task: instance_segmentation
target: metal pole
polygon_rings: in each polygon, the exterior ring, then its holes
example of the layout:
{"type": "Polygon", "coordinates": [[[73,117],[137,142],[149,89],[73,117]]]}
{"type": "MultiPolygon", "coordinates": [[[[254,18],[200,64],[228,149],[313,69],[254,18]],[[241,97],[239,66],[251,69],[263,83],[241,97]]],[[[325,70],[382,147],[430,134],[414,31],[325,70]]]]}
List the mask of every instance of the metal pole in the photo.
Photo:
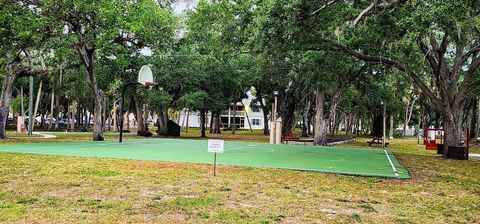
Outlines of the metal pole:
{"type": "Polygon", "coordinates": [[[123,124],[124,120],[123,107],[124,103],[125,93],[128,87],[139,84],[141,84],[142,83],[134,82],[133,83],[129,83],[124,86],[123,87],[121,93],[121,98],[119,106],[120,114],[120,129],[119,142],[121,143],[123,139],[123,124]]]}
{"type": "Polygon", "coordinates": [[[214,156],[214,176],[216,176],[216,154],[217,154],[215,151],[214,156]]]}
{"type": "Polygon", "coordinates": [[[34,81],[33,76],[30,76],[29,91],[29,104],[28,108],[29,112],[28,113],[29,117],[28,126],[28,135],[32,136],[33,126],[33,103],[34,85],[34,81]]]}

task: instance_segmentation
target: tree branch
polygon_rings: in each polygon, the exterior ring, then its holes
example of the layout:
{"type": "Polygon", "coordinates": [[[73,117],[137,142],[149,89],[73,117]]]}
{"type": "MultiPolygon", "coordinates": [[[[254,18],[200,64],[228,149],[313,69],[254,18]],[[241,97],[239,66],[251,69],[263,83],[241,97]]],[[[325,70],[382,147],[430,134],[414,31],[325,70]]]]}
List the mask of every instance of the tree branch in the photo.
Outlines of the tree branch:
{"type": "Polygon", "coordinates": [[[463,63],[472,55],[480,51],[480,44],[479,44],[475,46],[463,55],[461,59],[462,59],[462,63],[463,63]]]}
{"type": "Polygon", "coordinates": [[[475,79],[475,75],[480,65],[480,53],[475,53],[473,56],[472,62],[466,72],[465,76],[464,81],[461,86],[459,92],[459,98],[462,98],[466,96],[467,92],[472,90],[470,89],[476,87],[480,81],[475,79]]]}
{"type": "MultiPolygon", "coordinates": [[[[416,42],[418,46],[422,52],[429,63],[431,67],[436,78],[440,78],[438,77],[439,73],[439,61],[433,56],[431,51],[428,47],[422,40],[420,36],[419,35],[416,39],[416,42]]],[[[435,43],[431,46],[435,45],[435,43]]]]}
{"type": "Polygon", "coordinates": [[[330,1],[323,5],[317,9],[315,10],[311,13],[304,17],[299,18],[298,20],[303,20],[311,17],[314,16],[331,5],[337,1],[338,0],[330,0],[330,1]]]}
{"type": "Polygon", "coordinates": [[[348,48],[333,41],[325,40],[332,44],[334,49],[343,51],[360,60],[368,62],[375,62],[384,64],[395,68],[407,74],[414,80],[414,84],[419,88],[439,107],[441,107],[441,102],[437,95],[426,85],[418,73],[410,69],[405,65],[398,61],[388,58],[380,56],[375,56],[364,54],[354,50],[348,48]]]}
{"type": "Polygon", "coordinates": [[[439,54],[444,55],[447,49],[448,45],[448,36],[449,36],[448,32],[445,32],[444,37],[443,35],[442,41],[440,45],[439,52],[439,54]]]}
{"type": "Polygon", "coordinates": [[[377,9],[377,11],[387,11],[395,9],[397,6],[403,4],[407,2],[409,0],[396,0],[390,3],[378,4],[379,0],[374,0],[374,2],[373,2],[358,15],[354,21],[354,25],[356,25],[365,19],[365,18],[374,13],[373,9],[377,9]]]}
{"type": "Polygon", "coordinates": [[[378,4],[378,1],[380,0],[376,0],[373,2],[358,15],[354,21],[354,26],[355,26],[362,20],[367,16],[372,13],[371,12],[371,11],[376,4],[378,4]]]}
{"type": "Polygon", "coordinates": [[[328,2],[327,3],[311,13],[309,16],[310,17],[311,17],[317,14],[324,9],[328,7],[334,3],[336,2],[336,0],[332,0],[328,2]]]}

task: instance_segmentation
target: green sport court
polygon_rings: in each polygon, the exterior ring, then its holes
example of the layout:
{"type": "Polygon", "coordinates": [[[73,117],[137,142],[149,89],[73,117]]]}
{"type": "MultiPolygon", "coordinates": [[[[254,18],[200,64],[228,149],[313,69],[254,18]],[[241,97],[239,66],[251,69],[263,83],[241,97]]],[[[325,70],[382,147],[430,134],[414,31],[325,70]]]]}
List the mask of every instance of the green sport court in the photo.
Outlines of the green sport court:
{"type": "MultiPolygon", "coordinates": [[[[274,145],[261,143],[231,142],[225,141],[225,152],[217,155],[217,164],[253,167],[286,169],[366,176],[384,177],[405,179],[409,177],[408,171],[399,163],[391,152],[378,149],[354,149],[334,147],[322,147],[291,145],[274,145]]],[[[26,153],[52,155],[109,158],[144,160],[202,163],[213,163],[213,153],[207,152],[207,140],[192,140],[155,138],[146,140],[129,140],[122,143],[112,142],[43,143],[23,144],[0,144],[0,152],[26,153]]]]}

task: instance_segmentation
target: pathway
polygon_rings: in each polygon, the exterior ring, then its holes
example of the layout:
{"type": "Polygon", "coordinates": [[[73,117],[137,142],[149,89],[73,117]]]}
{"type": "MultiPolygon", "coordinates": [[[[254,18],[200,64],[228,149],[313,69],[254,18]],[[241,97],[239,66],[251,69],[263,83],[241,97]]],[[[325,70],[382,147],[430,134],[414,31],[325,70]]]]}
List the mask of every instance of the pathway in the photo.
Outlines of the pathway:
{"type": "Polygon", "coordinates": [[[34,134],[42,136],[42,138],[50,139],[52,138],[56,138],[57,136],[50,134],[48,134],[40,132],[32,132],[32,134],[34,134]]]}

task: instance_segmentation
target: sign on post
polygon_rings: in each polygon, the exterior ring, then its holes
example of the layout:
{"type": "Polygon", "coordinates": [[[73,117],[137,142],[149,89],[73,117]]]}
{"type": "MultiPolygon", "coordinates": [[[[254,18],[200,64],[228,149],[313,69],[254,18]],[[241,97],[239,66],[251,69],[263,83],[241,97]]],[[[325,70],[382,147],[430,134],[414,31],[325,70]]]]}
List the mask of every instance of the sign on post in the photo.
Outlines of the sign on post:
{"type": "Polygon", "coordinates": [[[209,139],[208,142],[208,152],[213,153],[214,153],[214,176],[216,176],[216,154],[219,153],[223,153],[224,151],[224,140],[213,139],[209,139]]]}
{"type": "Polygon", "coordinates": [[[213,139],[209,139],[208,142],[208,152],[215,153],[223,153],[224,151],[224,140],[213,139]]]}

